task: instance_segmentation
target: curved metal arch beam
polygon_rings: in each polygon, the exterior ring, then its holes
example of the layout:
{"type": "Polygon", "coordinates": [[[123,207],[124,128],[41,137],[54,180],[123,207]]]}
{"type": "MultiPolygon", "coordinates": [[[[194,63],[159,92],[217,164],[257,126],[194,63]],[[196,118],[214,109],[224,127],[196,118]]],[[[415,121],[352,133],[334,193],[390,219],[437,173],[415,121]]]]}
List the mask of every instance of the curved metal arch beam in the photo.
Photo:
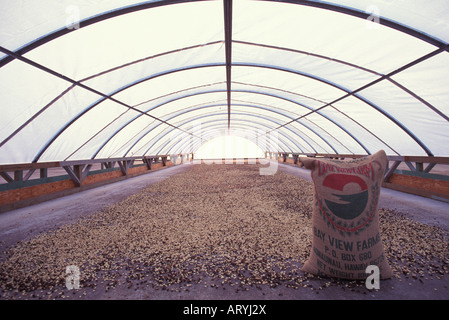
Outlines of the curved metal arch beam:
{"type": "MultiPolygon", "coordinates": [[[[88,18],[79,22],[79,28],[83,28],[90,25],[100,22],[104,20],[116,17],[121,15],[161,6],[190,2],[197,2],[202,0],[166,0],[139,4],[132,6],[124,7],[88,18]]],[[[370,14],[362,11],[346,7],[319,1],[320,2],[305,0],[263,0],[261,1],[280,2],[301,5],[324,9],[357,17],[365,20],[370,18],[370,14]]],[[[388,27],[397,30],[440,48],[446,47],[446,43],[421,31],[406,26],[389,19],[382,17],[379,21],[380,24],[388,27]]],[[[30,43],[15,51],[16,55],[22,55],[36,48],[61,36],[63,36],[75,30],[64,27],[51,33],[41,37],[30,43]]],[[[0,60],[0,68],[16,58],[9,55],[0,60]]],[[[449,51],[449,46],[443,49],[449,51]]]]}
{"type": "MultiPolygon", "coordinates": [[[[400,154],[396,150],[370,130],[348,115],[335,107],[336,106],[329,106],[345,117],[349,119],[364,130],[391,150],[398,155],[400,154]]],[[[326,118],[331,122],[338,126],[349,135],[352,136],[354,140],[358,141],[362,148],[368,153],[366,154],[371,154],[367,148],[363,147],[361,143],[358,139],[342,126],[327,116],[323,114],[319,111],[316,111],[317,114],[326,118]]],[[[237,82],[241,85],[246,85],[256,87],[260,87],[260,88],[283,92],[283,90],[276,88],[258,85],[248,83],[237,82]]],[[[309,99],[312,99],[316,101],[321,103],[326,104],[326,102],[321,100],[315,99],[307,96],[303,96],[309,99]]],[[[301,103],[297,103],[300,105],[310,110],[314,110],[313,109],[301,103]]],[[[293,95],[299,95],[293,92],[285,91],[286,92],[293,95]]],[[[235,99],[234,99],[234,101],[240,101],[235,99]]]]}
{"type": "MultiPolygon", "coordinates": [[[[382,109],[378,107],[367,99],[362,97],[354,92],[349,92],[344,96],[339,98],[330,103],[327,104],[294,120],[298,120],[322,109],[337,102],[346,98],[352,95],[360,100],[365,103],[369,105],[390,120],[395,124],[411,138],[418,144],[418,146],[422,148],[428,156],[433,156],[433,154],[427,146],[412,132],[404,125],[398,120],[382,109]]],[[[282,126],[288,125],[290,123],[286,123],[282,126]]]]}
{"type": "MultiPolygon", "coordinates": [[[[369,150],[363,145],[364,144],[342,126],[332,119],[325,115],[319,112],[316,113],[321,116],[327,120],[335,125],[347,134],[369,154],[371,154],[369,150]]],[[[246,92],[265,95],[281,99],[294,103],[305,108],[309,110],[313,110],[312,108],[305,105],[301,103],[275,95],[253,91],[249,91],[235,90],[235,92],[246,92]]],[[[344,144],[339,141],[332,135],[328,133],[333,139],[337,140],[340,144],[344,146],[344,144]]],[[[327,133],[327,131],[317,125],[321,129],[327,133]]],[[[305,126],[302,122],[296,121],[301,124],[305,126]]],[[[271,105],[263,104],[271,107],[273,107],[271,105]]],[[[267,110],[271,111],[273,111],[268,108],[266,108],[267,110]]],[[[309,121],[313,123],[310,119],[309,121]]],[[[345,148],[347,148],[349,152],[349,150],[346,146],[345,148]]],[[[353,118],[348,117],[351,119],[353,118]]],[[[363,126],[360,127],[364,128],[363,126]]]]}
{"type": "MultiPolygon", "coordinates": [[[[195,121],[199,119],[203,119],[208,117],[220,115],[227,115],[227,113],[220,112],[222,113],[216,113],[193,117],[187,120],[180,124],[179,123],[179,127],[181,127],[193,121],[195,121]]],[[[276,123],[274,124],[278,124],[280,123],[272,119],[268,119],[257,115],[251,114],[237,113],[247,116],[258,118],[260,118],[266,121],[276,123]]],[[[288,128],[284,128],[290,131],[296,136],[297,136],[310,146],[311,149],[316,153],[317,153],[316,149],[305,139],[299,135],[298,134],[298,133],[288,128]]],[[[289,140],[296,146],[300,149],[301,149],[292,139],[287,136],[288,135],[283,134],[284,137],[289,140]]],[[[156,140],[144,153],[145,155],[157,141],[159,139],[156,139],[156,140]]],[[[232,121],[248,122],[248,120],[236,119],[232,121]]],[[[151,140],[155,140],[156,136],[155,138],[154,136],[151,140]]],[[[263,127],[267,127],[266,123],[263,127]]],[[[201,122],[203,123],[207,123],[207,121],[205,122],[201,122]]],[[[171,132],[172,130],[168,131],[171,132]]],[[[280,131],[277,132],[280,133],[280,131]]]]}
{"type": "MultiPolygon", "coordinates": [[[[74,31],[105,20],[117,17],[122,15],[152,8],[176,4],[180,4],[188,2],[194,2],[205,1],[203,0],[166,0],[160,1],[142,3],[135,5],[118,8],[118,9],[105,12],[83,20],[79,21],[77,28],[70,28],[64,27],[46,35],[40,37],[28,44],[13,52],[19,55],[23,55],[36,48],[55,39],[74,31]]],[[[15,59],[14,57],[8,56],[0,60],[0,68],[15,59]]]]}
{"type": "MultiPolygon", "coordinates": [[[[358,144],[368,153],[366,154],[370,154],[369,150],[365,148],[363,144],[348,131],[343,127],[338,124],[331,119],[324,115],[321,115],[326,118],[337,126],[350,136],[354,138],[358,144]]],[[[323,131],[334,139],[350,153],[352,153],[353,152],[340,141],[325,129],[321,126],[317,124],[313,121],[309,119],[305,119],[310,122],[321,130],[323,131]]],[[[240,100],[232,100],[239,102],[232,105],[241,106],[256,107],[255,105],[251,104],[251,102],[250,101],[240,100]]],[[[269,108],[273,108],[275,109],[276,108],[272,106],[267,104],[258,104],[258,106],[268,106],[262,108],[265,109],[269,111],[273,110],[269,108]]],[[[297,122],[301,124],[299,121],[297,122]]]]}
{"type": "MultiPolygon", "coordinates": [[[[310,131],[320,138],[326,144],[337,154],[338,153],[336,150],[329,141],[328,141],[317,132],[305,124],[301,122],[296,122],[303,126],[310,131]]],[[[291,117],[282,112],[259,106],[253,105],[248,105],[244,107],[249,107],[264,110],[278,114],[291,119],[291,117]]],[[[242,106],[242,104],[236,104],[234,103],[231,105],[236,106],[242,106]]],[[[313,141],[318,145],[320,145],[314,141],[314,140],[309,137],[309,139],[313,141]]],[[[333,136],[331,137],[338,141],[339,140],[335,139],[333,136]]]]}
{"type": "MultiPolygon", "coordinates": [[[[372,17],[372,13],[369,13],[345,6],[341,5],[333,4],[322,1],[298,0],[261,0],[261,1],[286,3],[306,6],[329,10],[331,11],[349,15],[366,20],[372,17]]],[[[399,23],[390,19],[381,16],[378,23],[384,26],[391,28],[409,35],[440,48],[441,48],[447,45],[444,42],[428,34],[407,26],[399,23]]],[[[449,51],[449,48],[444,49],[449,51]]]]}
{"type": "MultiPolygon", "coordinates": [[[[231,105],[235,106],[239,106],[256,108],[283,115],[284,116],[288,118],[292,118],[291,117],[282,112],[276,111],[275,110],[277,109],[273,109],[269,108],[270,107],[272,106],[268,105],[269,107],[266,107],[259,105],[254,105],[246,103],[234,103],[231,105]]],[[[326,130],[312,121],[308,119],[307,120],[334,139],[342,146],[347,149],[349,153],[352,153],[350,149],[347,147],[340,141],[326,130]]],[[[298,121],[298,123],[302,125],[317,135],[323,140],[327,143],[329,143],[325,139],[314,130],[312,129],[308,126],[303,123],[298,121]]],[[[333,147],[329,144],[330,147],[335,151],[336,151],[333,147]]],[[[363,144],[359,143],[362,147],[363,147],[363,144]]],[[[348,134],[351,136],[353,135],[348,134]]]]}
{"type": "MultiPolygon", "coordinates": [[[[383,144],[398,155],[400,154],[396,151],[388,144],[367,128],[351,117],[345,113],[339,110],[336,107],[332,106],[331,107],[353,122],[367,132],[372,136],[383,144]]],[[[319,111],[315,112],[334,124],[347,134],[354,140],[366,151],[368,155],[372,153],[363,145],[361,141],[345,128],[331,118],[327,116],[319,111]]],[[[306,105],[298,102],[294,102],[299,105],[304,107],[310,110],[314,110],[306,105]]],[[[280,90],[272,87],[267,87],[268,89],[273,90],[280,90]]],[[[258,86],[253,84],[247,84],[250,86],[258,86]]],[[[326,103],[322,101],[316,100],[323,103],[326,103]]],[[[271,105],[263,104],[266,105],[271,107],[271,105]]],[[[234,101],[240,101],[235,99],[234,99],[234,101]]],[[[244,84],[243,82],[239,84],[244,84]]],[[[310,119],[309,121],[313,123],[310,119]]],[[[254,92],[257,93],[259,92],[254,92]]]]}
{"type": "MultiPolygon", "coordinates": [[[[225,66],[222,64],[212,64],[208,65],[192,66],[178,69],[170,70],[164,73],[153,75],[132,83],[127,86],[122,87],[110,94],[111,97],[116,94],[132,87],[140,83],[162,76],[174,73],[199,68],[208,67],[225,66]]],[[[37,161],[48,148],[67,128],[100,103],[106,100],[106,98],[100,99],[82,112],[69,122],[49,141],[35,158],[33,161],[37,161]]],[[[265,66],[246,64],[239,64],[239,66],[260,67],[268,68],[276,70],[292,72],[298,75],[309,77],[316,80],[321,81],[329,85],[336,87],[341,90],[345,90],[337,85],[319,78],[297,71],[291,70],[287,70],[271,66],[265,66]]],[[[190,94],[169,100],[142,113],[132,120],[134,120],[150,111],[170,102],[190,96],[190,94]]],[[[283,99],[290,102],[295,103],[310,110],[313,110],[311,108],[286,98],[278,96],[272,95],[277,98],[283,99]]],[[[92,157],[93,159],[98,153],[117,132],[113,136],[112,135],[92,157]]],[[[354,136],[350,135],[368,154],[370,153],[354,136]]],[[[331,120],[327,117],[325,118],[341,128],[335,121],[331,120]]],[[[208,91],[202,93],[210,93],[215,91],[208,91]]],[[[253,93],[259,93],[258,91],[253,93]]],[[[199,92],[194,94],[200,94],[199,92]]],[[[323,116],[320,112],[319,114],[323,116]]],[[[125,126],[129,124],[128,122],[125,126]]],[[[120,130],[124,128],[123,126],[120,130]]]]}
{"type": "Polygon", "coordinates": [[[302,50],[294,49],[290,48],[271,45],[251,42],[239,40],[234,40],[231,42],[242,45],[259,47],[290,52],[297,54],[305,55],[310,56],[324,60],[333,62],[335,63],[344,65],[370,73],[378,76],[382,76],[383,74],[359,65],[342,60],[338,59],[331,58],[331,57],[302,50]]]}
{"type": "MultiPolygon", "coordinates": [[[[217,106],[223,106],[226,104],[212,104],[214,105],[209,105],[198,107],[193,108],[186,111],[179,112],[173,113],[172,117],[169,118],[165,121],[169,121],[173,119],[178,116],[186,114],[186,113],[217,106]]],[[[298,123],[306,128],[317,136],[322,140],[336,153],[338,153],[334,147],[330,143],[314,130],[299,121],[298,123]]],[[[289,119],[293,119],[291,117],[281,112],[276,111],[266,108],[253,105],[247,105],[250,107],[258,109],[265,110],[281,115],[289,119]]],[[[145,136],[149,133],[152,129],[151,129],[133,144],[124,155],[125,157],[129,151],[145,136]]],[[[306,133],[301,133],[308,137],[312,141],[319,146],[320,144],[316,142],[310,137],[306,133]]],[[[307,142],[304,138],[301,137],[305,142],[309,144],[310,147],[315,150],[312,145],[307,142]]],[[[268,118],[263,117],[263,118],[268,120],[268,118]]]]}
{"type": "MultiPolygon", "coordinates": [[[[216,122],[220,122],[223,124],[214,125],[216,124],[208,125],[207,128],[218,128],[228,130],[227,124],[227,120],[219,119],[211,120],[204,123],[208,124],[216,122]]],[[[284,141],[284,139],[278,137],[277,140],[281,142],[284,147],[280,146],[279,145],[275,146],[272,145],[272,141],[268,139],[263,139],[269,143],[271,148],[276,147],[276,149],[281,148],[282,152],[286,152],[284,148],[285,147],[289,149],[291,153],[293,152],[290,145],[284,141]]],[[[291,142],[293,145],[297,146],[295,142],[287,135],[281,132],[279,134],[284,138],[291,142]]],[[[239,126],[239,128],[252,127],[258,129],[261,127],[256,127],[251,125],[247,125],[245,120],[238,119],[237,122],[245,122],[245,126],[239,126]]],[[[170,144],[170,140],[166,142],[165,141],[163,146],[160,148],[158,152],[162,152],[166,145],[170,144]]],[[[251,123],[260,125],[262,128],[266,126],[256,121],[252,121],[251,123]]],[[[147,152],[153,147],[155,143],[148,148],[146,152],[147,152]]],[[[171,151],[172,146],[168,151],[171,151]]],[[[302,152],[301,148],[298,149],[302,152]]]]}
{"type": "MultiPolygon", "coordinates": [[[[258,141],[262,139],[257,139],[257,135],[250,131],[249,134],[252,134],[252,138],[239,134],[240,131],[247,130],[247,128],[252,128],[256,130],[260,130],[260,128],[252,125],[238,126],[232,126],[237,129],[237,136],[244,138],[250,141],[256,145],[259,149],[266,151],[267,145],[269,141],[270,143],[270,148],[272,148],[271,141],[264,140],[264,144],[258,141]],[[253,141],[256,140],[256,142],[253,141]]],[[[228,130],[227,124],[220,125],[212,124],[204,128],[202,128],[204,132],[203,134],[207,135],[216,131],[228,130]]],[[[166,154],[177,154],[185,150],[185,146],[190,142],[185,140],[176,150],[172,151],[178,142],[173,142],[169,148],[166,154]]],[[[195,153],[202,145],[199,141],[195,140],[192,144],[191,152],[195,153]]],[[[158,153],[162,153],[164,149],[171,141],[167,141],[159,150],[158,153]]],[[[276,147],[278,151],[286,152],[285,149],[278,144],[276,147]]],[[[289,146],[283,141],[281,142],[286,146],[289,146]]],[[[210,122],[218,121],[219,120],[214,120],[210,122]]]]}

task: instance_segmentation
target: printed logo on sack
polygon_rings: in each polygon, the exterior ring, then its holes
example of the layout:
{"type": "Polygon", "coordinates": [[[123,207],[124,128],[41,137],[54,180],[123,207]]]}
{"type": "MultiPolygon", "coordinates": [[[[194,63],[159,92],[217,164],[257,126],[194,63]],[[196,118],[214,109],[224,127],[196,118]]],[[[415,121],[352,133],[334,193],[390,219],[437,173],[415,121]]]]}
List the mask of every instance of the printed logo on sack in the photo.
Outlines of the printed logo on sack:
{"type": "Polygon", "coordinates": [[[357,176],[341,174],[328,174],[323,181],[323,187],[328,188],[327,192],[328,196],[325,200],[326,205],[334,215],[342,219],[349,220],[357,218],[365,209],[367,205],[369,195],[367,185],[364,180],[357,176]]]}
{"type": "Polygon", "coordinates": [[[378,195],[379,187],[377,183],[370,186],[369,183],[373,182],[380,165],[375,161],[372,163],[348,168],[344,168],[328,163],[318,162],[318,176],[320,188],[320,195],[317,203],[323,216],[333,228],[338,229],[342,232],[350,233],[357,232],[368,226],[375,212],[378,195]]]}

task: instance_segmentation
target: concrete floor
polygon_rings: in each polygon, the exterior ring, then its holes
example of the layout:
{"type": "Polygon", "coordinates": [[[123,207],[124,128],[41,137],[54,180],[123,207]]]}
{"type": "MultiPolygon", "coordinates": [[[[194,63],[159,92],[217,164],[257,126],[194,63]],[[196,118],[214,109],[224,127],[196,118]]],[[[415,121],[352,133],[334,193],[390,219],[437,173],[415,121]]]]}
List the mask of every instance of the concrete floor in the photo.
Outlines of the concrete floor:
{"type": "MultiPolygon", "coordinates": [[[[418,299],[445,300],[449,299],[449,278],[446,276],[441,279],[430,279],[425,282],[414,280],[401,281],[397,279],[382,280],[380,290],[369,290],[364,287],[331,286],[322,290],[313,290],[323,284],[323,280],[310,280],[310,288],[293,289],[280,286],[273,288],[261,286],[242,291],[228,285],[210,286],[195,284],[187,291],[173,292],[137,287],[130,289],[120,286],[106,292],[100,285],[94,290],[90,288],[80,297],[75,290],[66,294],[69,299],[121,299],[182,300],[186,299],[201,300],[205,299],[218,300],[298,300],[321,299],[389,299],[418,299]]],[[[104,207],[119,201],[140,190],[189,168],[189,163],[168,168],[100,187],[35,205],[0,214],[0,252],[19,241],[29,239],[40,233],[45,232],[76,221],[79,217],[92,214],[104,207]]],[[[438,226],[449,232],[449,203],[434,200],[402,193],[384,188],[381,193],[380,207],[396,209],[407,214],[417,221],[431,225],[438,226]]],[[[293,166],[278,163],[278,169],[283,171],[310,180],[310,171],[293,166]]]]}

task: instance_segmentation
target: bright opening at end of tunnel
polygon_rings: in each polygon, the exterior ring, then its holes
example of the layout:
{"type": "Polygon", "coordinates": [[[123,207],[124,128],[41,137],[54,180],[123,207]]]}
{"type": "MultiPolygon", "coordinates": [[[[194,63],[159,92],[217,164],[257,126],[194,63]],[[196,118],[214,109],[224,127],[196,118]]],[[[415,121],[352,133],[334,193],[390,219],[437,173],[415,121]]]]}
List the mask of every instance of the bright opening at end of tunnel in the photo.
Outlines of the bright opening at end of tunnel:
{"type": "Polygon", "coordinates": [[[195,159],[230,159],[234,158],[238,159],[245,158],[264,158],[264,151],[253,142],[248,139],[231,135],[224,135],[212,139],[206,142],[199,148],[195,154],[195,159]]]}

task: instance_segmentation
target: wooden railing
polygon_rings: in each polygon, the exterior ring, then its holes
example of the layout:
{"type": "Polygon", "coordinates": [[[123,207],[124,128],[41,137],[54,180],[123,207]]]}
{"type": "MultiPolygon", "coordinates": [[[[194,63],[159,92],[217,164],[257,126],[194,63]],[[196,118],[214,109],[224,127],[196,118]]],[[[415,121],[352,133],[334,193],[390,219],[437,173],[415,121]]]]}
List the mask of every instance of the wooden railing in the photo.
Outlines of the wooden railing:
{"type": "Polygon", "coordinates": [[[42,162],[37,163],[7,164],[0,165],[0,212],[2,212],[73,193],[86,189],[121,180],[134,176],[146,173],[152,170],[184,162],[193,158],[193,154],[181,154],[177,155],[160,155],[139,157],[114,158],[64,161],[42,162]]]}

